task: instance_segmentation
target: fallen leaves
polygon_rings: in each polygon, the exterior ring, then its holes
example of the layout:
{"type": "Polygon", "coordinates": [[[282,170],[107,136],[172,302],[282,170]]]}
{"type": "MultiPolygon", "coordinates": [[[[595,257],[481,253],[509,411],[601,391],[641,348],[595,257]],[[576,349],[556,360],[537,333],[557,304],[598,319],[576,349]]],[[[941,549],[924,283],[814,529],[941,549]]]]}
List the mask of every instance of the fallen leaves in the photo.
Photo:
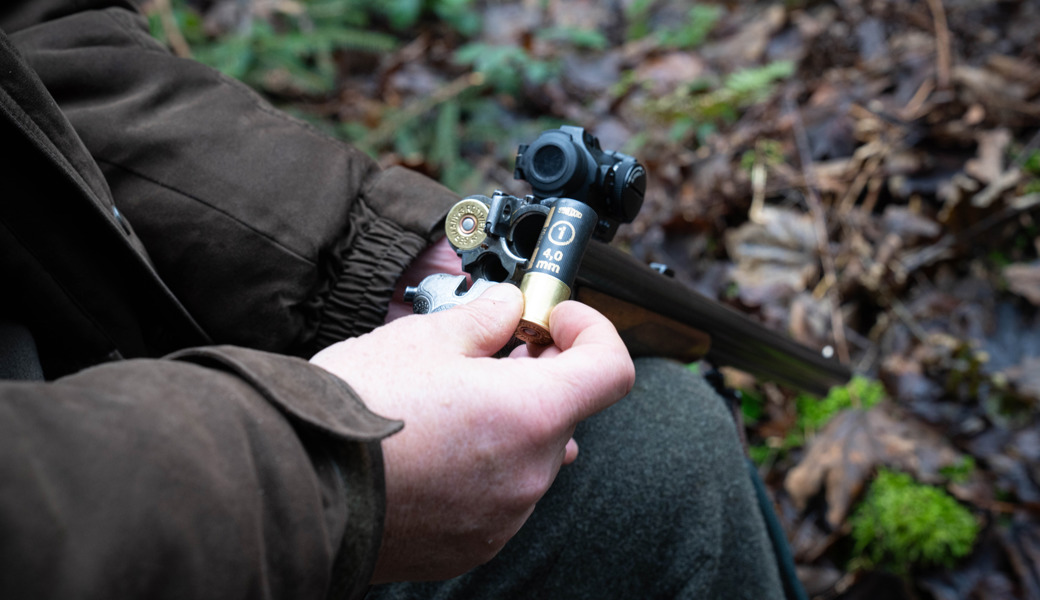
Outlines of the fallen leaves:
{"type": "Polygon", "coordinates": [[[748,306],[759,306],[792,297],[805,288],[818,274],[817,245],[811,218],[806,214],[791,210],[764,206],[750,221],[726,233],[727,249],[734,262],[730,275],[737,288],[737,293],[741,301],[748,306]]]}
{"type": "Polygon", "coordinates": [[[1007,265],[1002,272],[1011,291],[1022,296],[1035,305],[1040,306],[1040,263],[1022,264],[1007,265]]]}
{"type": "Polygon", "coordinates": [[[854,409],[843,412],[833,419],[811,443],[802,461],[787,474],[784,487],[799,509],[805,509],[813,497],[823,492],[826,500],[825,522],[834,530],[840,529],[852,506],[879,467],[886,466],[912,474],[922,482],[941,482],[940,469],[955,465],[961,456],[944,437],[918,422],[894,416],[880,406],[867,411],[854,409]]]}

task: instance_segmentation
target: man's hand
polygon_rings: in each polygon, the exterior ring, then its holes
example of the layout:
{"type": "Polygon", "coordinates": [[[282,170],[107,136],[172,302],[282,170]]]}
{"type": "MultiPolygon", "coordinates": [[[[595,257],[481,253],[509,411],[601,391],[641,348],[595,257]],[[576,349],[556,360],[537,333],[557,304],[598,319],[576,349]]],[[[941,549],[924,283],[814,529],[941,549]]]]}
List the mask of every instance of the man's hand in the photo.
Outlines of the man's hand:
{"type": "Polygon", "coordinates": [[[576,424],[626,395],[634,381],[633,365],[613,326],[599,313],[576,302],[563,302],[552,312],[550,327],[556,346],[531,352],[525,347],[517,348],[508,359],[489,358],[509,340],[522,312],[522,296],[516,287],[504,284],[493,287],[478,300],[443,312],[402,318],[361,337],[336,344],[319,353],[311,360],[347,381],[374,412],[406,421],[404,430],[383,442],[387,490],[386,528],[373,582],[450,578],[491,559],[519,529],[553,481],[561,465],[574,460],[578,449],[571,437],[576,424]]]}

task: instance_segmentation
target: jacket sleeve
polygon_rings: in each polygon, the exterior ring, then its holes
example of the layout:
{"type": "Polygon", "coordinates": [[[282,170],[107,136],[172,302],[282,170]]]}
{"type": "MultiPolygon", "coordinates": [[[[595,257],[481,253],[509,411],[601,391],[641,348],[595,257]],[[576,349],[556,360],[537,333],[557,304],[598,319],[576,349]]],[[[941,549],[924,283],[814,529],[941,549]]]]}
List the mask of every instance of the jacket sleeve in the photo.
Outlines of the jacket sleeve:
{"type": "Polygon", "coordinates": [[[141,238],[159,274],[215,341],[302,355],[380,325],[399,276],[418,253],[440,235],[442,219],[457,196],[429,179],[400,167],[382,170],[366,155],[273,108],[245,86],[197,62],[175,57],[148,35],[144,18],[122,7],[74,13],[22,29],[11,36],[66,115],[105,175],[116,203],[141,238]]]}
{"type": "Polygon", "coordinates": [[[367,412],[348,387],[337,378],[301,360],[237,348],[213,348],[185,351],[166,360],[133,360],[96,367],[51,383],[0,382],[0,532],[0,558],[0,598],[356,598],[362,596],[372,573],[382,531],[383,474],[378,441],[401,426],[367,412]]]}

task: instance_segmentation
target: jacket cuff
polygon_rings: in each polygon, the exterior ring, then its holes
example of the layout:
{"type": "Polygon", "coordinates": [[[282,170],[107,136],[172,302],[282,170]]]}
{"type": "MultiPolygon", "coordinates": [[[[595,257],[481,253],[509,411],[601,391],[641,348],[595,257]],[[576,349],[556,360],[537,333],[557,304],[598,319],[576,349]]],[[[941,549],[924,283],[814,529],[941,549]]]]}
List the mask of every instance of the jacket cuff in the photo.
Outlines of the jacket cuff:
{"type": "Polygon", "coordinates": [[[172,354],[168,358],[197,364],[230,372],[246,381],[268,401],[288,417],[311,460],[326,497],[325,518],[331,539],[339,539],[330,579],[328,599],[359,599],[364,597],[373,573],[382,538],[385,518],[385,478],[380,441],[403,428],[403,422],[386,419],[369,411],[345,381],[300,359],[236,347],[227,346],[189,349],[172,354]]]}
{"type": "Polygon", "coordinates": [[[393,221],[375,216],[362,202],[355,210],[370,213],[355,222],[364,222],[368,225],[352,239],[350,244],[341,248],[334,268],[335,274],[325,296],[319,323],[310,349],[312,353],[342,340],[364,334],[383,324],[398,280],[403,272],[428,244],[428,240],[419,234],[405,229],[393,221]]]}
{"type": "Polygon", "coordinates": [[[361,194],[353,206],[350,221],[355,230],[344,235],[334,254],[331,282],[324,293],[318,295],[319,314],[318,323],[307,350],[311,354],[339,341],[364,334],[383,324],[400,277],[421,252],[432,243],[444,236],[443,225],[445,216],[452,205],[459,200],[459,196],[445,187],[418,173],[401,167],[390,167],[375,174],[366,181],[361,194]]]}

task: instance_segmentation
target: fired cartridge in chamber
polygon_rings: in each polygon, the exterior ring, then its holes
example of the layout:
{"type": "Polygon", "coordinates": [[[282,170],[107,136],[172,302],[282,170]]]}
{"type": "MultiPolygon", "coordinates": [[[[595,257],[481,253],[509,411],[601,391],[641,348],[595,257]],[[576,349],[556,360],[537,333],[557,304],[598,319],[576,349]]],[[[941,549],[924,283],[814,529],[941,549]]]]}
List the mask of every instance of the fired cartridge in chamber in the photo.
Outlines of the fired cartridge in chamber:
{"type": "Polygon", "coordinates": [[[598,216],[590,206],[575,200],[562,198],[555,201],[539,237],[535,250],[530,259],[520,285],[525,302],[523,315],[515,334],[520,340],[540,344],[550,344],[552,340],[549,330],[549,316],[556,305],[570,298],[575,279],[586,248],[598,221],[598,216]]]}

